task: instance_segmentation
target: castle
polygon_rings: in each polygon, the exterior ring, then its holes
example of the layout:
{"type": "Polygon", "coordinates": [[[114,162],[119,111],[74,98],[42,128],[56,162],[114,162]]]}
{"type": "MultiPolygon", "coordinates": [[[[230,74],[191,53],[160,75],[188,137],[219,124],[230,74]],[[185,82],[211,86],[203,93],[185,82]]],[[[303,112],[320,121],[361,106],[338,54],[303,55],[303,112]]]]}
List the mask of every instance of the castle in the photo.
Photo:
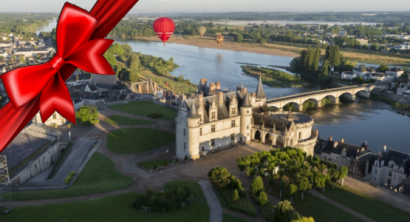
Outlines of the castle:
{"type": "Polygon", "coordinates": [[[266,104],[266,96],[264,92],[261,78],[255,93],[248,93],[246,88],[238,86],[236,92],[230,92],[222,90],[220,82],[207,84],[207,79],[201,79],[198,88],[198,93],[190,99],[182,98],[176,119],[176,156],[181,159],[186,156],[193,159],[197,159],[211,151],[234,144],[241,143],[248,143],[255,141],[269,145],[273,147],[283,147],[290,146],[302,149],[309,155],[313,155],[314,147],[316,143],[318,132],[312,132],[313,120],[310,116],[302,113],[295,113],[271,112],[269,107],[266,104]]]}

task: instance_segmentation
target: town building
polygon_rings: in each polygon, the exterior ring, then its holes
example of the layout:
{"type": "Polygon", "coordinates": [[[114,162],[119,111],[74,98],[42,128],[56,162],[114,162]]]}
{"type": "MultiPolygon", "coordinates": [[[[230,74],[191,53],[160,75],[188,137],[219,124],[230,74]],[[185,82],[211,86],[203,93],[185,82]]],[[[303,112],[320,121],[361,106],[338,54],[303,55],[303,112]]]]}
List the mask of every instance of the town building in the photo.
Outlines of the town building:
{"type": "Polygon", "coordinates": [[[387,150],[386,146],[384,146],[383,154],[378,156],[373,165],[371,175],[369,175],[369,180],[375,183],[383,185],[390,187],[395,187],[406,179],[410,174],[410,155],[405,153],[400,152],[392,149],[387,150]]]}
{"type": "Polygon", "coordinates": [[[128,88],[135,93],[142,94],[154,94],[159,91],[159,88],[156,82],[152,81],[151,78],[147,77],[149,78],[147,80],[139,81],[141,82],[131,83],[129,84],[128,88]]]}
{"type": "Polygon", "coordinates": [[[193,159],[197,159],[209,152],[237,143],[249,143],[253,140],[274,147],[283,147],[290,146],[303,149],[308,155],[312,155],[318,132],[312,132],[313,120],[310,116],[300,113],[272,113],[266,103],[266,96],[264,92],[261,79],[259,79],[259,83],[255,93],[248,93],[246,88],[238,86],[237,91],[229,92],[221,89],[220,82],[207,84],[207,79],[201,79],[198,88],[198,92],[195,98],[184,100],[180,105],[176,119],[176,156],[181,159],[187,156],[193,159]]]}
{"type": "Polygon", "coordinates": [[[61,137],[61,132],[32,124],[22,130],[22,131],[8,146],[1,155],[5,155],[7,158],[9,173],[12,185],[18,185],[23,183],[55,164],[61,156],[68,144],[68,142],[60,142],[57,140],[61,137]]]}
{"type": "Polygon", "coordinates": [[[14,48],[13,50],[13,54],[18,55],[22,55],[26,57],[35,56],[38,54],[47,54],[54,53],[55,51],[55,49],[51,47],[40,47],[36,48],[14,48]]]}
{"type": "Polygon", "coordinates": [[[52,116],[43,123],[41,117],[40,113],[41,112],[37,113],[35,117],[34,117],[32,121],[34,124],[41,125],[51,126],[52,127],[56,126],[60,126],[64,125],[67,121],[66,119],[57,112],[54,112],[52,116]]]}

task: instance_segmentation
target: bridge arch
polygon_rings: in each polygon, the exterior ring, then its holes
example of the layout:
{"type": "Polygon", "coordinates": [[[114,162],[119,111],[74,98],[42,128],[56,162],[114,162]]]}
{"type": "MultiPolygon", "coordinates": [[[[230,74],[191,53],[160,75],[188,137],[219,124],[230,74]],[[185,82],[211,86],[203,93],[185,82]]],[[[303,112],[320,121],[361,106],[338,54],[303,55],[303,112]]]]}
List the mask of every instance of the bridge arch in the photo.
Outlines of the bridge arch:
{"type": "Polygon", "coordinates": [[[318,108],[320,105],[320,101],[318,99],[314,98],[307,98],[304,100],[303,101],[301,105],[303,108],[303,110],[308,109],[314,108],[318,108]]]}
{"type": "Polygon", "coordinates": [[[332,94],[328,94],[330,95],[324,95],[321,99],[322,105],[321,103],[322,107],[328,104],[327,101],[324,103],[323,102],[324,99],[329,100],[330,100],[330,103],[333,104],[338,104],[339,102],[339,97],[336,96],[332,94]]]}
{"type": "Polygon", "coordinates": [[[302,108],[300,104],[292,101],[293,102],[288,102],[283,105],[283,110],[286,111],[290,109],[288,108],[292,108],[292,111],[297,111],[301,109],[299,108],[302,108]]]}

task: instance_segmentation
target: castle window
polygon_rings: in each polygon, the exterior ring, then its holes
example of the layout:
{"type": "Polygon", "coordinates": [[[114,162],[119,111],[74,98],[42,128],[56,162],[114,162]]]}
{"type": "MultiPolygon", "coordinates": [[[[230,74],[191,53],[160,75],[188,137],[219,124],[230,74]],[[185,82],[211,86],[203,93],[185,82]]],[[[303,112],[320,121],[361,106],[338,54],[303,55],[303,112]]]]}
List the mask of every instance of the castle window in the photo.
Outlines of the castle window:
{"type": "Polygon", "coordinates": [[[399,176],[399,182],[401,182],[401,176],[399,176]]]}
{"type": "Polygon", "coordinates": [[[211,125],[211,132],[214,133],[215,131],[215,125],[211,125]]]}
{"type": "Polygon", "coordinates": [[[200,134],[202,137],[202,128],[200,128],[200,134]]]}
{"type": "Polygon", "coordinates": [[[211,115],[212,120],[216,119],[216,115],[215,112],[212,112],[212,117],[211,115]]]}
{"type": "Polygon", "coordinates": [[[353,172],[354,173],[356,174],[357,172],[357,167],[354,167],[353,172]]]}
{"type": "Polygon", "coordinates": [[[249,125],[248,124],[247,129],[249,129],[249,125]]]}
{"type": "Polygon", "coordinates": [[[231,125],[231,127],[235,127],[235,120],[232,120],[231,125]]]}
{"type": "Polygon", "coordinates": [[[211,139],[211,146],[215,146],[215,139],[211,139]]]}
{"type": "Polygon", "coordinates": [[[186,150],[186,143],[184,143],[184,150],[186,150]]]}
{"type": "Polygon", "coordinates": [[[232,108],[232,114],[236,114],[236,108],[232,108]]]}
{"type": "Polygon", "coordinates": [[[377,174],[377,169],[375,169],[375,174],[377,174]]]}
{"type": "Polygon", "coordinates": [[[183,132],[184,136],[186,135],[186,131],[185,128],[183,132]]]}
{"type": "Polygon", "coordinates": [[[249,110],[247,112],[249,115],[249,110]]]}
{"type": "Polygon", "coordinates": [[[53,115],[53,119],[57,119],[57,116],[55,112],[53,115]]]}
{"type": "Polygon", "coordinates": [[[231,141],[234,141],[235,139],[235,134],[231,134],[231,141]]]}
{"type": "Polygon", "coordinates": [[[393,178],[395,181],[396,177],[396,174],[394,174],[393,178]]]}
{"type": "Polygon", "coordinates": [[[202,122],[202,114],[200,117],[200,122],[202,122]]]}
{"type": "Polygon", "coordinates": [[[299,132],[299,141],[302,137],[302,132],[299,132]]]}

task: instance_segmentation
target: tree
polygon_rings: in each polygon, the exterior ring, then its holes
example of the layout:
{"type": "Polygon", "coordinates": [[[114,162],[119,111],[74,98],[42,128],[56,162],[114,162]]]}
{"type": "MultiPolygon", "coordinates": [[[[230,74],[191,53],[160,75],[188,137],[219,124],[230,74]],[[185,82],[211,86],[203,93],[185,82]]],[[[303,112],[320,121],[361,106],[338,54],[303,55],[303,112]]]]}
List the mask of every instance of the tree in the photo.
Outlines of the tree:
{"type": "Polygon", "coordinates": [[[263,183],[262,177],[258,176],[253,180],[253,181],[251,185],[251,193],[255,195],[259,195],[260,192],[265,190],[263,183]]]}
{"type": "Polygon", "coordinates": [[[341,185],[343,186],[345,176],[346,177],[348,173],[348,168],[346,166],[342,166],[341,168],[340,166],[339,173],[339,179],[342,179],[342,181],[341,185]]]}
{"type": "Polygon", "coordinates": [[[118,56],[121,56],[124,52],[124,50],[122,46],[118,43],[114,43],[108,50],[110,53],[115,54],[118,56]]]}
{"type": "Polygon", "coordinates": [[[298,186],[298,190],[301,191],[302,195],[301,194],[301,198],[303,201],[304,193],[305,191],[311,188],[311,185],[308,178],[306,176],[302,176],[299,181],[298,186]]]}
{"type": "Polygon", "coordinates": [[[94,106],[83,106],[75,112],[77,113],[75,114],[77,123],[83,125],[93,125],[98,123],[99,122],[98,117],[99,114],[97,108],[94,106]]]}
{"type": "Polygon", "coordinates": [[[280,198],[282,198],[282,191],[286,184],[286,181],[285,180],[281,180],[280,187],[280,198]]]}
{"type": "Polygon", "coordinates": [[[248,167],[250,163],[249,158],[245,156],[246,157],[241,157],[237,159],[237,164],[239,169],[241,173],[242,176],[242,172],[248,167]]]}
{"type": "Polygon", "coordinates": [[[211,180],[212,181],[221,188],[223,188],[227,186],[230,182],[230,179],[229,179],[231,175],[226,168],[220,167],[215,167],[208,172],[208,176],[211,180]]]}
{"type": "Polygon", "coordinates": [[[298,189],[298,187],[294,184],[293,183],[289,185],[289,193],[291,197],[291,203],[293,200],[293,196],[297,193],[298,189]]]}
{"type": "Polygon", "coordinates": [[[235,189],[232,194],[232,201],[236,202],[237,201],[240,199],[238,192],[238,191],[239,190],[235,189]]]}
{"type": "Polygon", "coordinates": [[[315,222],[313,218],[311,217],[302,217],[301,219],[297,220],[293,220],[290,222],[315,222]]]}
{"type": "Polygon", "coordinates": [[[235,41],[240,42],[244,41],[243,40],[243,35],[241,34],[237,34],[235,37],[235,41]]]}
{"type": "Polygon", "coordinates": [[[184,77],[185,76],[181,75],[179,76],[178,77],[178,82],[183,82],[184,81],[184,77]]]}
{"type": "Polygon", "coordinates": [[[328,74],[329,65],[329,61],[328,60],[324,60],[324,62],[322,66],[321,75],[323,76],[327,76],[328,74]]]}
{"type": "Polygon", "coordinates": [[[269,182],[268,180],[269,184],[269,192],[271,192],[271,189],[274,184],[275,180],[275,177],[277,177],[277,175],[271,175],[269,178],[269,182]]]}
{"type": "Polygon", "coordinates": [[[299,218],[298,214],[297,214],[289,201],[285,200],[286,201],[280,202],[274,206],[274,209],[273,214],[270,220],[270,221],[279,222],[289,222],[293,220],[298,220],[299,218]]]}
{"type": "Polygon", "coordinates": [[[104,56],[108,62],[112,67],[117,65],[117,61],[114,55],[111,53],[107,51],[108,52],[104,53],[104,56]]]}
{"type": "Polygon", "coordinates": [[[126,44],[122,44],[121,46],[123,50],[123,54],[126,56],[130,55],[132,52],[132,47],[130,45],[126,44]]]}
{"type": "Polygon", "coordinates": [[[258,38],[257,42],[263,45],[267,44],[266,43],[266,39],[262,37],[258,38]]]}
{"type": "Polygon", "coordinates": [[[389,70],[389,67],[385,64],[380,65],[377,69],[378,72],[383,72],[383,73],[388,70],[389,70]]]}
{"type": "Polygon", "coordinates": [[[269,202],[267,195],[264,191],[261,191],[259,195],[259,202],[261,205],[262,206],[263,206],[267,203],[269,202]]]}
{"type": "Polygon", "coordinates": [[[370,49],[378,51],[379,49],[379,44],[373,43],[370,47],[370,49]]]}

